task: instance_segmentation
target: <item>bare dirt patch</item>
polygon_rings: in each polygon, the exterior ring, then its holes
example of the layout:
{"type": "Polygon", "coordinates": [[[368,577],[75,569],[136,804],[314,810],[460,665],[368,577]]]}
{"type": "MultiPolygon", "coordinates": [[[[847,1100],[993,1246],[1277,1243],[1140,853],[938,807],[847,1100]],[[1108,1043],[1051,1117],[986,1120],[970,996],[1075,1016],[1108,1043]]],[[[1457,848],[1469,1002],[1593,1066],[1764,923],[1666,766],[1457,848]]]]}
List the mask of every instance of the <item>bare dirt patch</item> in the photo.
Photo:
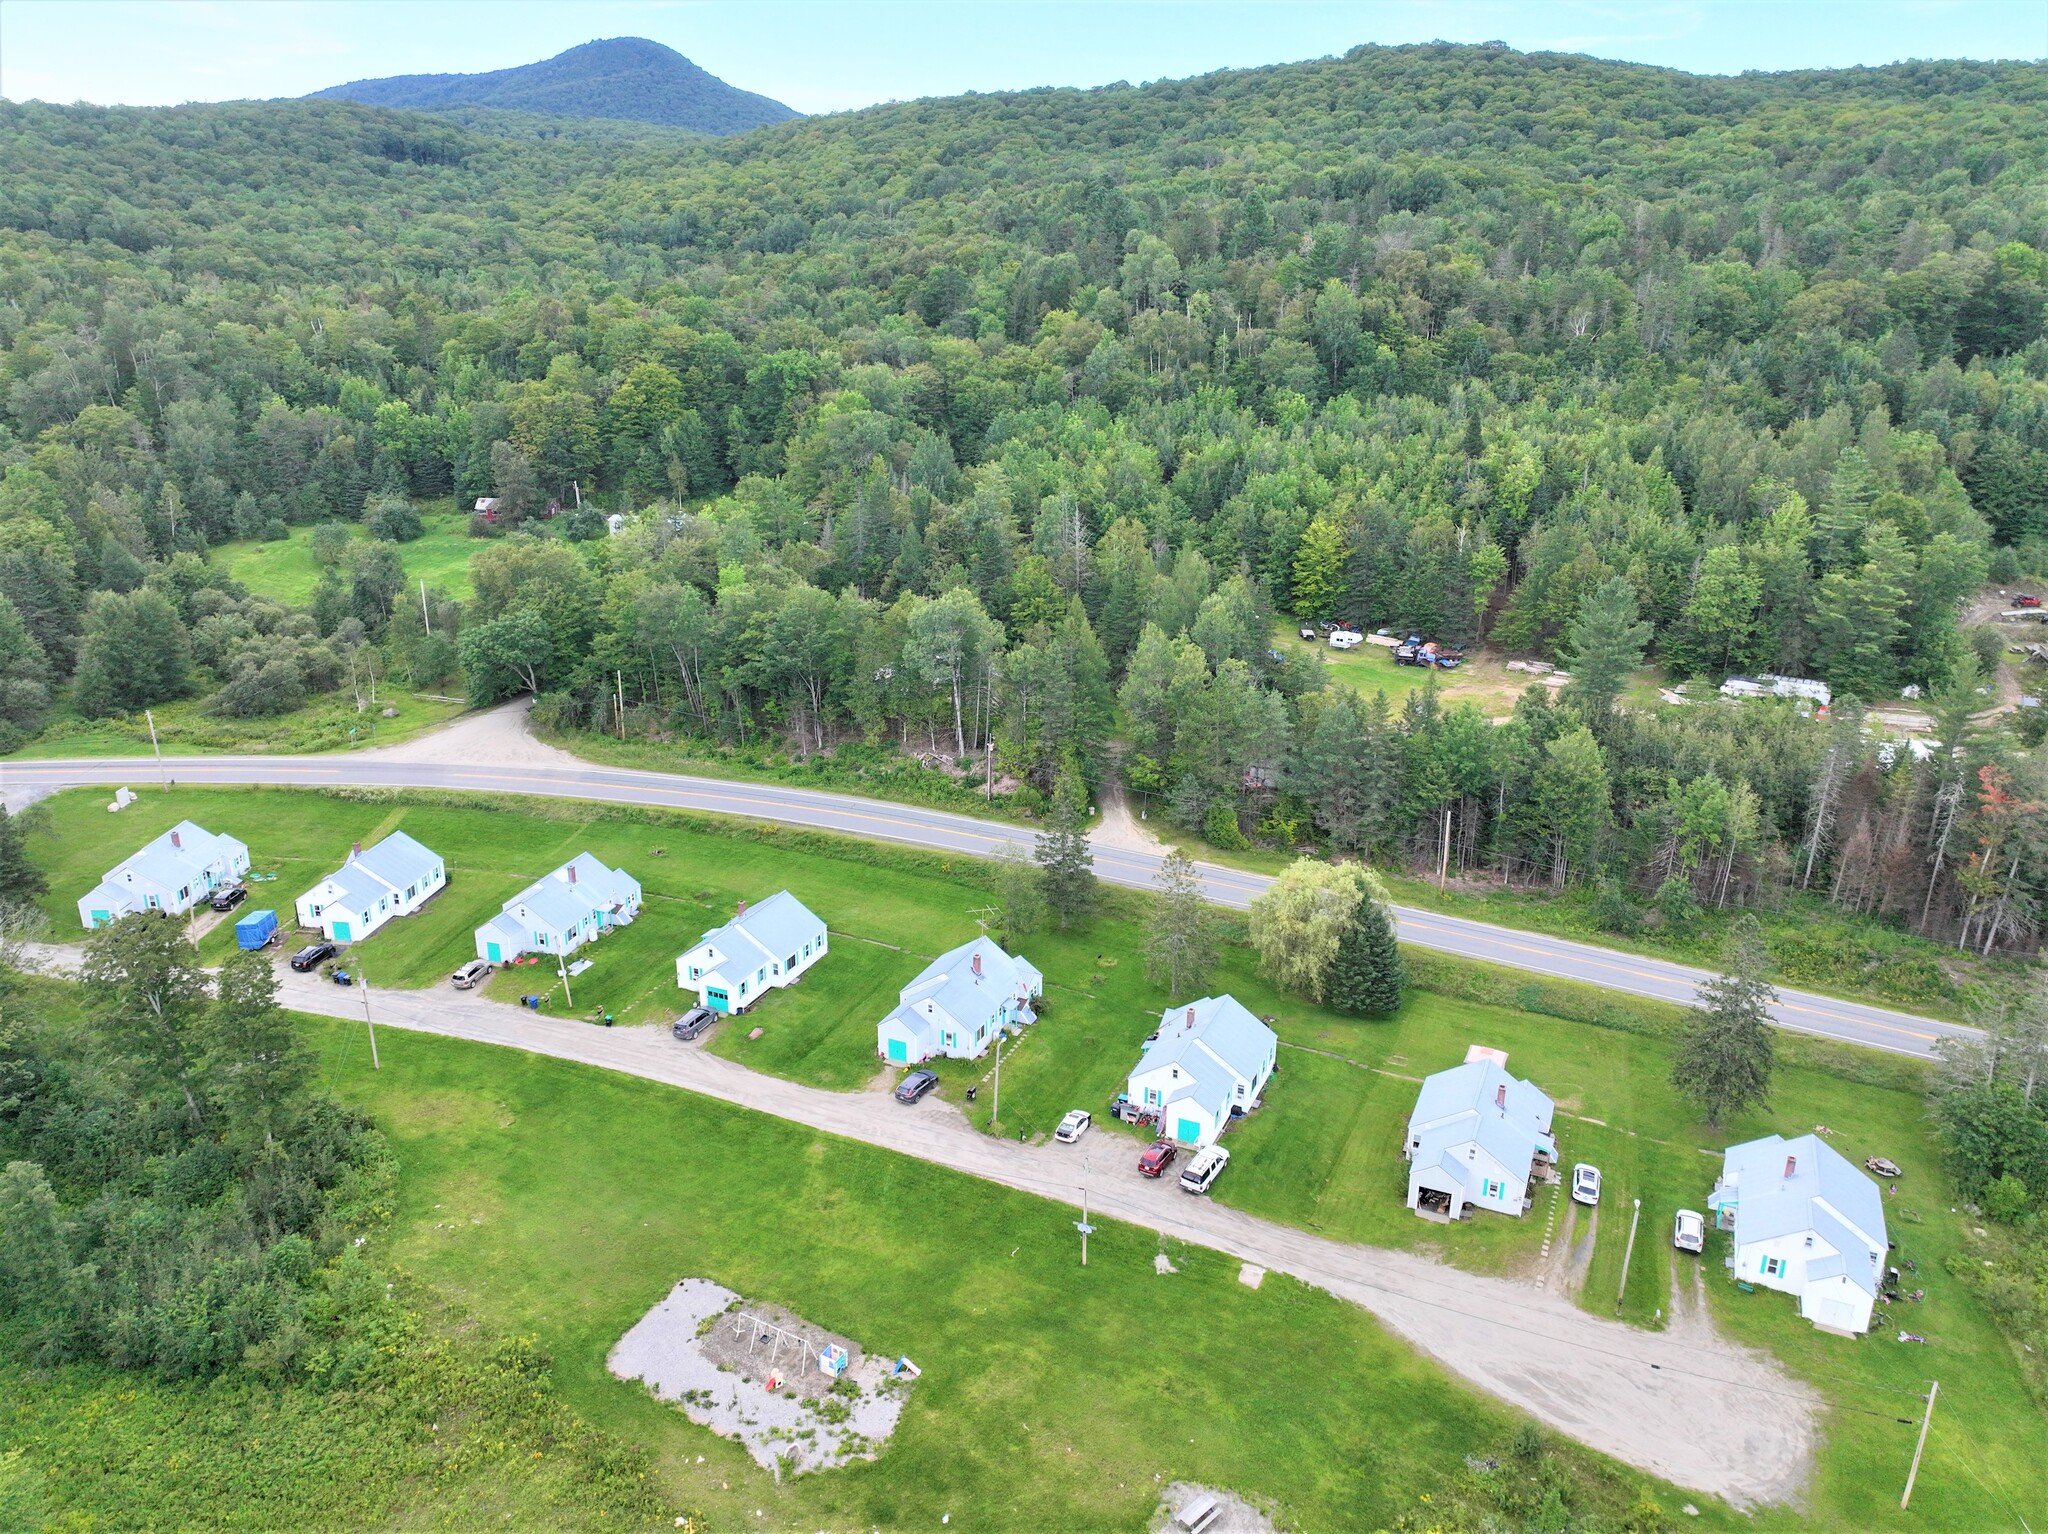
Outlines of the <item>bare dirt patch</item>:
{"type": "Polygon", "coordinates": [[[753,1459],[778,1477],[831,1468],[855,1459],[874,1459],[895,1429],[909,1392],[910,1380],[890,1378],[895,1362],[868,1356],[855,1341],[817,1327],[779,1306],[750,1301],[708,1280],[689,1277],[652,1308],[614,1347],[607,1364],[617,1378],[642,1380],[657,1398],[678,1404],[692,1421],[741,1442],[753,1459]],[[837,1378],[820,1366],[819,1354],[835,1346],[847,1354],[847,1368],[837,1378]]]}
{"type": "Polygon", "coordinates": [[[1151,1534],[1170,1534],[1175,1516],[1185,1507],[1201,1498],[1213,1498],[1219,1508],[1216,1516],[1205,1525],[1205,1534],[1273,1534],[1276,1527],[1273,1515],[1253,1502],[1229,1492],[1177,1480],[1167,1486],[1149,1525],[1151,1534]]]}

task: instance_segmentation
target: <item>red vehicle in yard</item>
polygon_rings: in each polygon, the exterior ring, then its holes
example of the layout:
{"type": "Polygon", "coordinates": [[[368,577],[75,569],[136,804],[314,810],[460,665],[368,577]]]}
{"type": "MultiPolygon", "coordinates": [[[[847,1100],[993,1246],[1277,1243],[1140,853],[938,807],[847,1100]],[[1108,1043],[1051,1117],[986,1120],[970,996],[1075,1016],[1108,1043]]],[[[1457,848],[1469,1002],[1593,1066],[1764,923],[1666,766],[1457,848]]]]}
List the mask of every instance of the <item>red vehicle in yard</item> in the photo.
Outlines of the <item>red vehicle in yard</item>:
{"type": "Polygon", "coordinates": [[[2030,594],[2019,594],[2014,599],[2015,606],[2019,608],[2039,608],[2043,605],[2042,600],[2039,596],[2030,594]]]}
{"type": "Polygon", "coordinates": [[[1142,1174],[1155,1179],[1161,1177],[1167,1168],[1176,1158],[1177,1148],[1172,1142],[1161,1140],[1155,1142],[1142,1153],[1137,1167],[1142,1174]]]}

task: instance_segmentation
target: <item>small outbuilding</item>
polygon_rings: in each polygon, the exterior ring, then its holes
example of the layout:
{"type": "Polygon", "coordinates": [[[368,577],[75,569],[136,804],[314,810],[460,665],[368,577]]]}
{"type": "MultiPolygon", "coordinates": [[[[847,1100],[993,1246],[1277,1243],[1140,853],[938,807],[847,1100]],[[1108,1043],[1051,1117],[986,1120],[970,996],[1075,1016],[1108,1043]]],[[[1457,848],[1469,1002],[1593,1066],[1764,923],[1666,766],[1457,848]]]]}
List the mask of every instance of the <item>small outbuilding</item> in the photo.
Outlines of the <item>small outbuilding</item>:
{"type": "Polygon", "coordinates": [[[1881,1194],[1872,1179],[1817,1136],[1810,1134],[1790,1140],[1774,1135],[1729,1147],[1708,1205],[1719,1229],[1734,1234],[1729,1266],[1737,1278],[1798,1297],[1801,1315],[1822,1330],[1852,1335],[1869,1329],[1888,1246],[1881,1194]]]}
{"type": "Polygon", "coordinates": [[[1160,1135],[1197,1148],[1214,1143],[1232,1120],[1255,1107],[1277,1066],[1277,1033],[1227,993],[1167,1010],[1127,1083],[1127,1099],[1141,1111],[1157,1113],[1160,1135]]]}
{"type": "Polygon", "coordinates": [[[250,867],[249,848],[235,837],[210,832],[189,820],[183,820],[106,873],[102,881],[76,903],[82,923],[89,930],[147,909],[181,915],[210,898],[214,892],[243,880],[250,867]]]}
{"type": "Polygon", "coordinates": [[[936,958],[899,992],[899,1003],[878,1025],[877,1055],[893,1064],[915,1064],[934,1057],[979,1058],[1003,1031],[1035,1022],[1034,1004],[1043,994],[1043,975],[1024,957],[1011,955],[984,934],[936,958]]]}
{"type": "Polygon", "coordinates": [[[642,904],[642,887],[624,870],[609,868],[586,850],[503,903],[500,914],[475,930],[476,957],[495,964],[528,951],[564,956],[618,926],[631,924],[642,904]]]}
{"type": "Polygon", "coordinates": [[[360,941],[390,919],[412,913],[446,885],[445,866],[438,855],[402,831],[395,831],[366,850],[357,842],[343,865],[300,896],[295,903],[297,919],[301,927],[317,928],[332,942],[360,941]]]}
{"type": "Polygon", "coordinates": [[[697,992],[699,1003],[723,1014],[743,1011],[769,990],[789,986],[829,951],[826,924],[786,889],[751,907],[743,899],[732,921],[708,932],[677,960],[678,987],[697,992]]]}
{"type": "Polygon", "coordinates": [[[1511,1076],[1500,1051],[1475,1048],[1464,1064],[1429,1075],[1422,1083],[1404,1142],[1404,1156],[1410,1164],[1407,1206],[1425,1216],[1458,1219],[1475,1207],[1520,1217],[1532,1203],[1530,1187],[1556,1164],[1552,1100],[1531,1082],[1511,1076]]]}

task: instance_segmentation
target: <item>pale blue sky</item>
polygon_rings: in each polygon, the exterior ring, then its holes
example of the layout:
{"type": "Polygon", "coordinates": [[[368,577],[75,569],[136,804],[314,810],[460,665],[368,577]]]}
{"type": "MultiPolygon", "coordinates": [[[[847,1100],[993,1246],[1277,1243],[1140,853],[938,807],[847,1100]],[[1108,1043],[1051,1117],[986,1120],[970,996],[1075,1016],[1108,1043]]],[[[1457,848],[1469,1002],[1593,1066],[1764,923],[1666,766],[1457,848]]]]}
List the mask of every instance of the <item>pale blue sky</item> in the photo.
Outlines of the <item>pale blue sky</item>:
{"type": "Polygon", "coordinates": [[[813,113],[959,91],[1143,81],[1338,53],[1357,43],[1503,40],[1520,49],[1573,51],[1710,73],[1885,63],[1908,57],[2048,58],[2048,3],[2038,0],[1574,0],[1341,3],[936,3],[890,0],[598,0],[574,4],[523,0],[0,0],[0,97],[143,104],[301,94],[347,80],[404,73],[474,72],[531,62],[592,38],[635,35],[663,41],[728,81],[813,113]]]}

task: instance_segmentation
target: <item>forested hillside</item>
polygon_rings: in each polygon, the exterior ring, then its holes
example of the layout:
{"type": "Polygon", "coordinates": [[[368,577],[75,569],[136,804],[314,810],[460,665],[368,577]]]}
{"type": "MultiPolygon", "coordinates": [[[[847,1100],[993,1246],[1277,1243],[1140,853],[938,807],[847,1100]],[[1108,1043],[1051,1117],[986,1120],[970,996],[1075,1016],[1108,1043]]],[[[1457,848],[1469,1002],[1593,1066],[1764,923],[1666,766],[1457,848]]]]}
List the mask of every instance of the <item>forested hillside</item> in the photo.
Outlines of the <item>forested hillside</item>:
{"type": "Polygon", "coordinates": [[[433,110],[480,107],[540,114],[649,122],[717,135],[738,133],[800,115],[778,101],[731,86],[667,46],[638,37],[591,41],[534,64],[475,74],[413,75],[355,81],[311,93],[314,97],[393,107],[433,110]]]}
{"type": "Polygon", "coordinates": [[[463,676],[479,701],[535,688],[550,722],[809,754],[912,745],[976,785],[985,751],[1026,811],[1068,765],[1093,784],[1116,774],[1216,845],[1307,843],[1561,889],[1594,882],[1616,927],[1807,890],[1977,950],[2031,948],[2044,887],[2042,766],[2015,728],[1985,726],[2006,636],[1959,621],[1968,597],[2048,566],[2048,67],[1960,63],[1718,80],[1568,57],[1439,44],[1149,86],[963,97],[772,126],[728,142],[521,120],[494,126],[322,101],[138,111],[0,105],[0,341],[5,347],[0,633],[10,633],[5,726],[18,742],[55,706],[101,715],[199,693],[227,712],[293,707],[365,646],[423,686],[463,676]],[[1576,681],[1497,722],[1424,690],[1401,708],[1333,686],[1305,651],[1269,649],[1277,613],[1356,620],[1568,663],[1576,681]],[[242,591],[201,558],[210,545],[365,517],[373,526],[302,611],[242,591]],[[412,501],[497,499],[479,534],[472,603],[419,606],[392,576],[412,501]],[[1758,669],[1826,679],[1838,705],[1824,724],[1777,705],[1616,706],[1640,660],[1676,679],[1758,669]],[[1934,750],[1880,749],[1860,710],[1916,686],[1932,699],[1934,750]]]}

